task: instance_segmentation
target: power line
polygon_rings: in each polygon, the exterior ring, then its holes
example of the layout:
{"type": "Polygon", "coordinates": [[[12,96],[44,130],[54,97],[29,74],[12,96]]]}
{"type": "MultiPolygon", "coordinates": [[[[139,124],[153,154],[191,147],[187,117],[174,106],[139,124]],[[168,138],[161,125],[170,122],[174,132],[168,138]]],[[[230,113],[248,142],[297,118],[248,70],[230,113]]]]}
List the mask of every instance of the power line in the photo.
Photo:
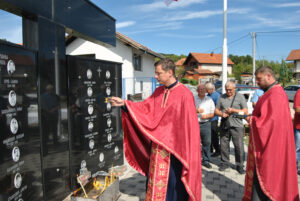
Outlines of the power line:
{"type": "MultiPolygon", "coordinates": [[[[250,36],[248,32],[247,34],[244,35],[239,38],[232,41],[231,41],[227,44],[228,46],[245,38],[250,36]]],[[[213,52],[218,49],[221,49],[223,47],[216,47],[218,48],[211,49],[205,52],[213,52]]]]}
{"type": "Polygon", "coordinates": [[[300,30],[285,30],[281,31],[265,31],[255,32],[256,34],[259,33],[263,33],[261,34],[268,33],[278,33],[291,32],[300,32],[300,30]]]}

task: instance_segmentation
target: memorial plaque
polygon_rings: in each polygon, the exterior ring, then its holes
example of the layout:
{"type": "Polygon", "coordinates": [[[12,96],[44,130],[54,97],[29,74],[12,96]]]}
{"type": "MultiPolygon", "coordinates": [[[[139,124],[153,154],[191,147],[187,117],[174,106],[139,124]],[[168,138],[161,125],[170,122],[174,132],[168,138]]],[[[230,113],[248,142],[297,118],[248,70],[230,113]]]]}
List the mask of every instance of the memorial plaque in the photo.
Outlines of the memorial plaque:
{"type": "Polygon", "coordinates": [[[67,62],[69,78],[69,106],[70,144],[71,184],[73,188],[76,188],[76,176],[83,164],[94,174],[98,171],[107,171],[113,165],[115,166],[123,164],[123,139],[121,131],[120,108],[116,108],[112,107],[108,100],[110,96],[121,96],[121,64],[111,62],[96,60],[92,60],[68,55],[67,62]]]}
{"type": "Polygon", "coordinates": [[[40,153],[40,137],[38,127],[38,108],[37,97],[36,74],[36,53],[18,46],[7,44],[4,42],[0,42],[0,132],[0,200],[6,200],[10,201],[19,200],[27,200],[34,201],[43,199],[40,153]]]}

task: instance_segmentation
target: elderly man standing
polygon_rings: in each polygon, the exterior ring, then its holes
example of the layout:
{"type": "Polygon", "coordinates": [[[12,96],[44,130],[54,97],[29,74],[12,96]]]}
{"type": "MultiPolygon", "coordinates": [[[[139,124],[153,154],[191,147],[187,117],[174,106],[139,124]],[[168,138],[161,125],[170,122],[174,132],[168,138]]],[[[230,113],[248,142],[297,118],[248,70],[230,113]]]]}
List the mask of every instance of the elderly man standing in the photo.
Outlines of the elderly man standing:
{"type": "Polygon", "coordinates": [[[220,171],[223,171],[229,167],[229,159],[230,147],[229,145],[231,136],[234,145],[235,151],[236,170],[241,174],[244,174],[243,164],[244,160],[244,145],[243,141],[244,133],[244,126],[241,118],[235,118],[233,114],[248,114],[247,104],[243,95],[235,92],[235,83],[229,80],[225,85],[226,93],[222,95],[217,105],[215,110],[215,114],[222,117],[221,124],[221,164],[219,168],[220,171]]]}
{"type": "Polygon", "coordinates": [[[255,73],[257,85],[264,91],[264,95],[260,97],[251,116],[248,120],[250,125],[250,134],[248,150],[247,165],[247,172],[245,178],[245,184],[243,201],[262,201],[266,200],[287,201],[299,201],[298,183],[296,161],[295,144],[293,132],[293,128],[287,95],[281,86],[276,82],[273,70],[269,66],[264,66],[257,69],[255,73]]]}
{"type": "MultiPolygon", "coordinates": [[[[215,150],[215,152],[210,156],[215,157],[216,157],[220,155],[220,149],[218,131],[218,117],[216,114],[211,120],[210,118],[211,126],[211,151],[215,150]]],[[[209,82],[208,81],[205,85],[208,96],[213,100],[215,107],[219,101],[220,95],[219,93],[215,91],[215,86],[213,83],[209,82]]]]}
{"type": "Polygon", "coordinates": [[[210,158],[211,152],[210,153],[211,139],[211,124],[210,120],[214,115],[215,106],[213,101],[210,97],[206,96],[206,89],[204,84],[199,84],[197,88],[198,96],[195,97],[195,102],[196,108],[198,115],[198,119],[200,126],[201,139],[202,147],[202,165],[208,168],[212,168],[212,167],[209,162],[210,162],[210,158]]]}

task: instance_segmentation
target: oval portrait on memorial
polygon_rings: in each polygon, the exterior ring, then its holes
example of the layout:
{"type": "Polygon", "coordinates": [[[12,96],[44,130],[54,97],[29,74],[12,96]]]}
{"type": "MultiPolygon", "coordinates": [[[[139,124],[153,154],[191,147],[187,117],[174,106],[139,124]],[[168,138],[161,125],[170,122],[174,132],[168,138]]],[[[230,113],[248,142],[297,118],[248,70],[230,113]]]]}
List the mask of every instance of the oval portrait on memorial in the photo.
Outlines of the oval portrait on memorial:
{"type": "Polygon", "coordinates": [[[110,117],[109,119],[108,117],[107,122],[107,126],[110,127],[111,127],[112,122],[110,117]]]}
{"type": "Polygon", "coordinates": [[[81,162],[81,169],[86,168],[86,162],[87,161],[83,160],[81,162]]]}
{"type": "Polygon", "coordinates": [[[14,185],[16,189],[17,187],[17,189],[21,187],[22,183],[22,177],[20,173],[17,173],[14,178],[14,185]]]}
{"type": "Polygon", "coordinates": [[[107,107],[107,111],[110,111],[111,109],[111,103],[109,101],[106,106],[107,107]]]}
{"type": "Polygon", "coordinates": [[[94,148],[95,142],[92,138],[89,142],[89,148],[92,149],[94,148]]]}
{"type": "Polygon", "coordinates": [[[90,98],[93,94],[93,89],[90,87],[89,86],[87,90],[87,94],[90,98]]]}
{"type": "Polygon", "coordinates": [[[106,93],[109,97],[111,94],[111,89],[112,88],[108,87],[106,89],[106,93]]]}
{"type": "Polygon", "coordinates": [[[9,75],[11,75],[15,72],[16,68],[14,62],[11,60],[9,60],[7,64],[7,71],[9,75]]]}
{"type": "Polygon", "coordinates": [[[107,138],[108,142],[111,142],[112,138],[112,135],[110,134],[108,134],[107,138]]]}
{"type": "Polygon", "coordinates": [[[106,74],[106,79],[109,79],[111,76],[110,71],[107,70],[105,76],[106,74]]]}
{"type": "Polygon", "coordinates": [[[92,72],[89,68],[87,71],[87,78],[90,79],[92,78],[92,72]]]}
{"type": "Polygon", "coordinates": [[[14,162],[18,162],[20,157],[20,149],[18,147],[14,147],[12,151],[12,158],[14,162]]]}
{"type": "Polygon", "coordinates": [[[104,154],[102,153],[100,153],[99,157],[99,161],[102,162],[104,161],[104,154]]]}
{"type": "Polygon", "coordinates": [[[17,96],[14,90],[11,90],[9,93],[8,97],[8,101],[11,106],[14,107],[16,105],[17,101],[17,96]]]}
{"type": "Polygon", "coordinates": [[[118,153],[119,151],[119,149],[117,145],[114,150],[114,153],[118,153]]]}
{"type": "Polygon", "coordinates": [[[18,121],[14,118],[13,118],[10,123],[10,129],[13,134],[16,134],[18,130],[18,121]]]}
{"type": "Polygon", "coordinates": [[[88,130],[91,132],[93,130],[94,126],[93,122],[89,122],[88,125],[88,130]]]}
{"type": "Polygon", "coordinates": [[[91,115],[92,115],[94,110],[93,105],[89,105],[88,108],[88,114],[91,115]]]}

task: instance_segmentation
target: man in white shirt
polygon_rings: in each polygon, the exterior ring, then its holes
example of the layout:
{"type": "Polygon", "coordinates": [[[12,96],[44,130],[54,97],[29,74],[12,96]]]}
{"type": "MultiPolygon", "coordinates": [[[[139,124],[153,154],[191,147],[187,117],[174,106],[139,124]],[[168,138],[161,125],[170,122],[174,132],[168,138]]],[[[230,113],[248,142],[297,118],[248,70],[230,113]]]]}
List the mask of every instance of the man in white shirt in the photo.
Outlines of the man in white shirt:
{"type": "Polygon", "coordinates": [[[215,107],[213,100],[210,97],[206,96],[206,88],[204,84],[199,84],[197,88],[198,96],[195,97],[195,103],[198,116],[198,120],[200,125],[201,140],[202,146],[202,165],[208,168],[212,167],[209,162],[210,162],[210,158],[211,152],[210,154],[211,138],[211,124],[210,119],[214,117],[214,113],[215,107]]]}

